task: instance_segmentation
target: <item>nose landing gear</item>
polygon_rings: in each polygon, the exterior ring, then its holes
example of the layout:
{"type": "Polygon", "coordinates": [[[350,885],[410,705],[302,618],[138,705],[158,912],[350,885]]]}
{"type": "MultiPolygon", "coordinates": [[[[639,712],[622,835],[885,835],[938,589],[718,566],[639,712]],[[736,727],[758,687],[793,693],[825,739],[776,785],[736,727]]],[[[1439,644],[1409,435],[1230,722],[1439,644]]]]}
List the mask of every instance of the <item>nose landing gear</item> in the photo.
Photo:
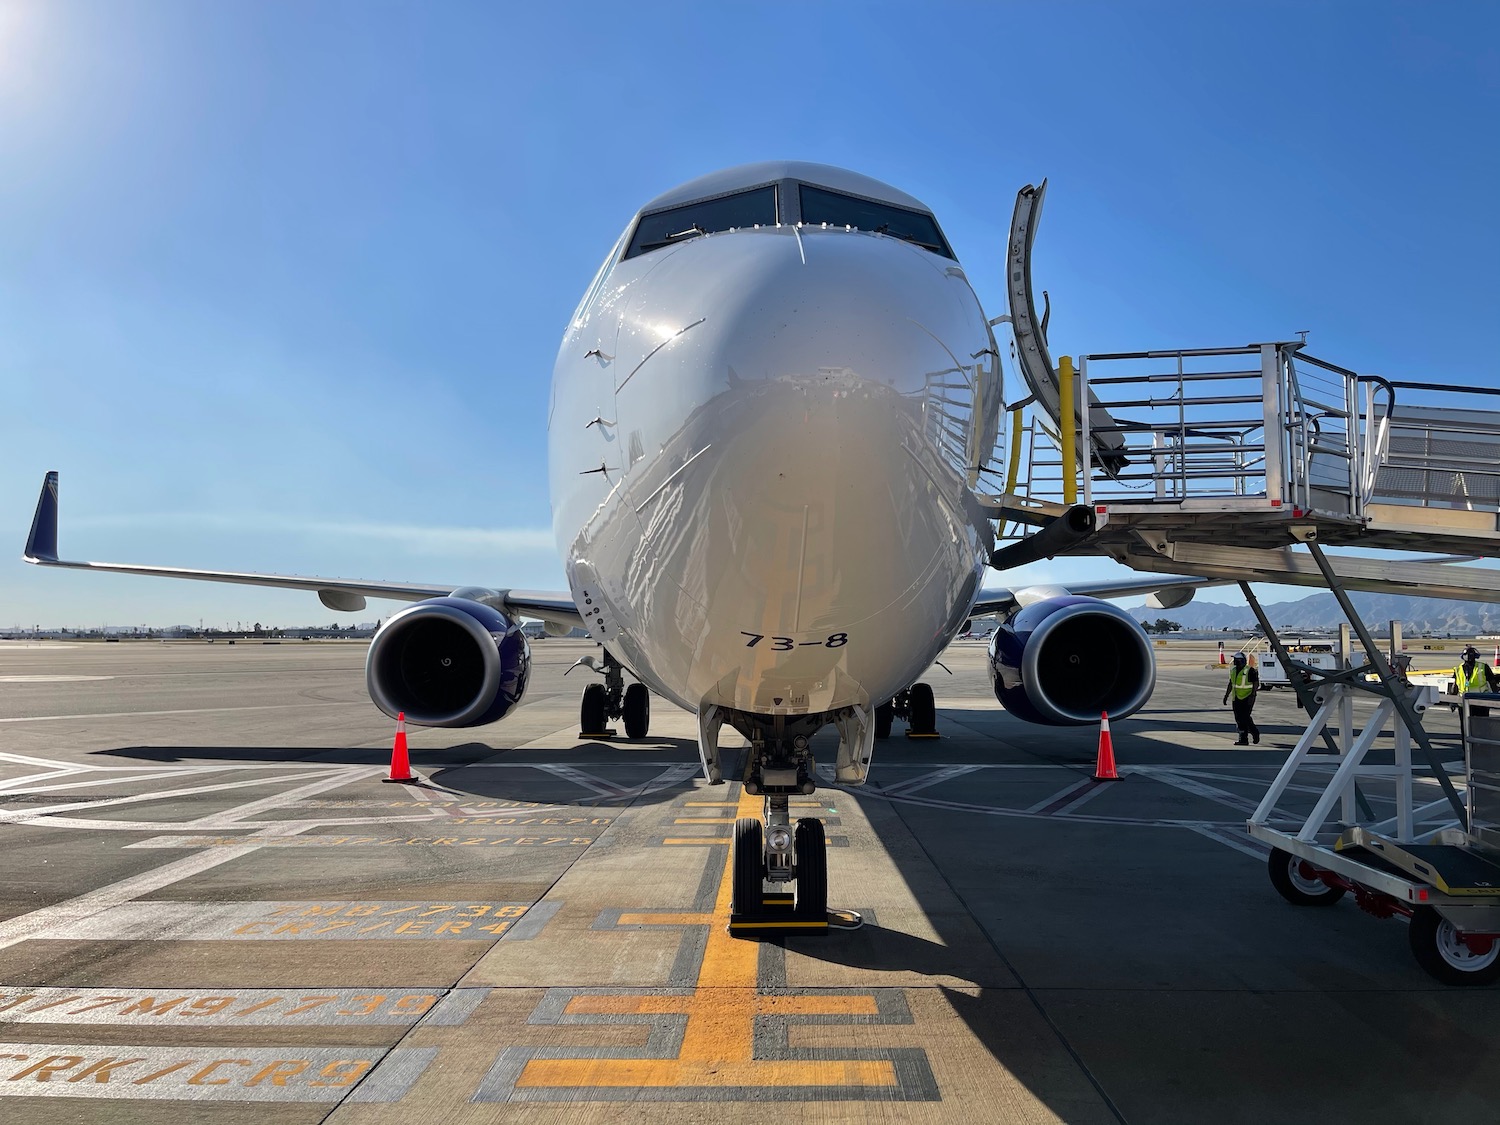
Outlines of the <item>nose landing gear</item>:
{"type": "Polygon", "coordinates": [[[763,818],[742,817],[737,820],[733,839],[730,932],[738,936],[783,935],[789,932],[822,933],[831,928],[857,929],[863,920],[853,911],[828,911],[827,846],[823,823],[817,818],[799,818],[793,826],[790,817],[791,796],[813,794],[812,759],[806,734],[788,735],[784,728],[752,741],[752,750],[747,756],[743,783],[746,794],[764,796],[763,818]]]}

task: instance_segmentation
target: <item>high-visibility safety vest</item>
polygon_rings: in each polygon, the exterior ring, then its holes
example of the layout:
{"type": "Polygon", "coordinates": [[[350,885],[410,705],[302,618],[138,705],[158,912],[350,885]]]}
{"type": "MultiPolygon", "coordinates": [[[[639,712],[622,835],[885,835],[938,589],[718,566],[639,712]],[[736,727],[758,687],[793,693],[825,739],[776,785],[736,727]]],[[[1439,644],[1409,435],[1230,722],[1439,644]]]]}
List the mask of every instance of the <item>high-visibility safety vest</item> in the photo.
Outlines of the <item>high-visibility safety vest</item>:
{"type": "Polygon", "coordinates": [[[1248,667],[1244,668],[1237,668],[1231,671],[1230,682],[1233,692],[1234,698],[1245,699],[1251,696],[1255,689],[1255,685],[1250,681],[1248,667]]]}
{"type": "Polygon", "coordinates": [[[1457,694],[1465,694],[1471,692],[1482,692],[1488,690],[1487,664],[1475,661],[1471,675],[1466,677],[1462,664],[1455,669],[1455,681],[1457,694]]]}

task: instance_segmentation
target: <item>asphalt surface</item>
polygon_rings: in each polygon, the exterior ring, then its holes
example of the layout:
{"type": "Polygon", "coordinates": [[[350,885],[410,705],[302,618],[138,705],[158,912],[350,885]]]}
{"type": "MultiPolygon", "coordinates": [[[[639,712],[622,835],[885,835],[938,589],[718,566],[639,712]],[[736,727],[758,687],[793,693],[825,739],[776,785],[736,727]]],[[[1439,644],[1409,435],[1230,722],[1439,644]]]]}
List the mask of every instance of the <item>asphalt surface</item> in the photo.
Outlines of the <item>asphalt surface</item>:
{"type": "MultiPolygon", "coordinates": [[[[385,784],[393,726],[364,698],[361,644],[0,644],[0,1118],[8,1123],[161,1121],[174,1107],[203,1122],[725,1121],[779,1114],[820,1121],[1163,1123],[1495,1120],[1500,1111],[1500,990],[1443,988],[1410,958],[1402,922],[1371,919],[1347,901],[1329,909],[1297,909],[1278,898],[1244,822],[1302,729],[1289,692],[1260,698],[1261,747],[1237,750],[1212,646],[1167,643],[1150,707],[1111,730],[1122,779],[1093,782],[1098,728],[1035,728],[1008,717],[989,694],[981,643],[958,642],[933,671],[942,740],[879,743],[870,785],[860,790],[821,789],[795,812],[826,821],[832,904],[863,912],[864,929],[754,943],[726,935],[731,821],[757,806],[734,783],[709,787],[698,777],[692,718],[657,700],[650,740],[609,744],[578,739],[577,704],[587,672],[562,673],[591,644],[541,641],[528,704],[489,729],[410,733],[419,786],[385,784]]],[[[1428,725],[1449,746],[1453,719],[1440,710],[1428,725]]],[[[1292,802],[1312,802],[1319,764],[1292,802]]]]}

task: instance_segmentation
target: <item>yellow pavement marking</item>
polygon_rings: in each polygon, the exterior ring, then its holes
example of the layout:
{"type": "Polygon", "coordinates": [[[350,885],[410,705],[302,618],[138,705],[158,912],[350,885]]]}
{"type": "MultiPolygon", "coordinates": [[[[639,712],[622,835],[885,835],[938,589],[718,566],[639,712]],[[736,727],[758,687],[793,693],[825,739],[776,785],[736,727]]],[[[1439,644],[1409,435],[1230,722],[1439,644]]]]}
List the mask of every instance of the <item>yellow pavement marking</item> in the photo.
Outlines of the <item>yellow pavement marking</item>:
{"type": "Polygon", "coordinates": [[[731,842],[729,838],[717,837],[686,837],[684,838],[665,838],[662,844],[670,846],[681,846],[726,845],[731,842]]]}
{"type": "MultiPolygon", "coordinates": [[[[528,1061],[516,1081],[517,1088],[644,1087],[774,1087],[857,1086],[898,1088],[894,1064],[885,1060],[773,1061],[754,1059],[754,1021],[762,1015],[871,1015],[877,1012],[874,996],[762,996],[758,987],[759,944],[734,938],[726,929],[732,894],[732,863],[726,863],[712,915],[696,913],[621,915],[621,924],[698,924],[709,921],[708,935],[695,990],[686,996],[616,995],[581,995],[568,1003],[567,1014],[626,1015],[681,1013],[687,1015],[680,1052],[675,1059],[535,1059],[528,1061]]],[[[741,815],[759,814],[760,800],[744,794],[736,805],[741,815]]]]}
{"type": "Polygon", "coordinates": [[[712,924],[714,920],[713,915],[704,913],[622,913],[616,922],[621,925],[674,925],[678,926],[712,924]]]}

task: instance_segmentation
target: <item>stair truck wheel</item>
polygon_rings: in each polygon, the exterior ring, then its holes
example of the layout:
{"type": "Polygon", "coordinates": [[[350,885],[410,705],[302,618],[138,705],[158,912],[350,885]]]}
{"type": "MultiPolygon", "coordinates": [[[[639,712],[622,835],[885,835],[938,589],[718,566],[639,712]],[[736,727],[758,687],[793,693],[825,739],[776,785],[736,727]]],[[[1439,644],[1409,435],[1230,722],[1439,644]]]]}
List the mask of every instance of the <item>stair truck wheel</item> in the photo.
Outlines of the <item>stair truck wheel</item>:
{"type": "Polygon", "coordinates": [[[1478,986],[1490,984],[1500,978],[1500,940],[1490,938],[1483,952],[1477,952],[1460,934],[1456,927],[1430,906],[1418,906],[1412,916],[1409,929],[1409,942],[1417,963],[1431,976],[1445,985],[1478,986]]]}
{"type": "Polygon", "coordinates": [[[1331,906],[1346,894],[1345,888],[1329,886],[1316,877],[1314,866],[1310,862],[1280,849],[1271,851],[1268,861],[1268,869],[1271,883],[1286,901],[1299,906],[1331,906]]]}

